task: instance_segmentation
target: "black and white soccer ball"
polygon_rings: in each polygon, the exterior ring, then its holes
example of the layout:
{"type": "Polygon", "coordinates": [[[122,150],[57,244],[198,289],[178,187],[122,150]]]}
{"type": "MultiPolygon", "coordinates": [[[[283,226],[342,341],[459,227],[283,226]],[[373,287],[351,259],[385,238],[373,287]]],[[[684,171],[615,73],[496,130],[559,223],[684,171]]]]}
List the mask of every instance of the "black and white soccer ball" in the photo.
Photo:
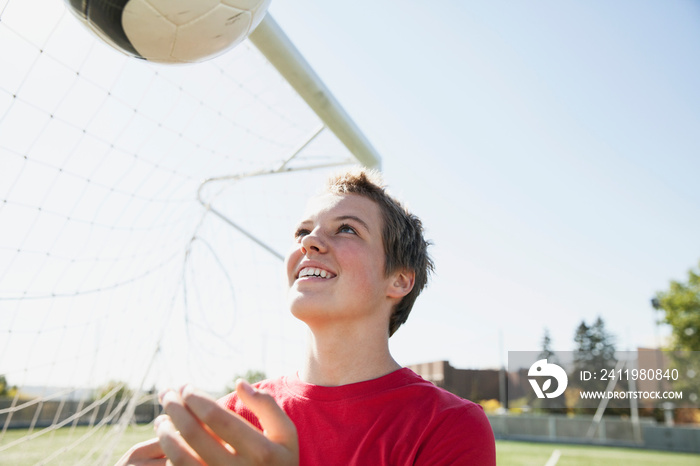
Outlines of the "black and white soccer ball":
{"type": "Polygon", "coordinates": [[[110,45],[129,55],[160,63],[186,63],[199,62],[220,54],[242,42],[263,19],[271,0],[65,0],[70,9],[94,32],[110,45]]]}

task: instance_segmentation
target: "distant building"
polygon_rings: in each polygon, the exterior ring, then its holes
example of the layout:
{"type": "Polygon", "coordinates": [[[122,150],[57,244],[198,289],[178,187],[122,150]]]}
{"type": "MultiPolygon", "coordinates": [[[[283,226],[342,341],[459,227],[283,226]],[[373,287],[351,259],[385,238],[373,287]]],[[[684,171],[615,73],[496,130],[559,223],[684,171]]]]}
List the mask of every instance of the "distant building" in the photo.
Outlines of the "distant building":
{"type": "Polygon", "coordinates": [[[426,363],[410,365],[408,367],[422,377],[440,387],[456,395],[476,402],[491,399],[500,399],[500,371],[493,369],[478,370],[470,369],[457,369],[453,367],[446,361],[436,361],[426,363]]]}

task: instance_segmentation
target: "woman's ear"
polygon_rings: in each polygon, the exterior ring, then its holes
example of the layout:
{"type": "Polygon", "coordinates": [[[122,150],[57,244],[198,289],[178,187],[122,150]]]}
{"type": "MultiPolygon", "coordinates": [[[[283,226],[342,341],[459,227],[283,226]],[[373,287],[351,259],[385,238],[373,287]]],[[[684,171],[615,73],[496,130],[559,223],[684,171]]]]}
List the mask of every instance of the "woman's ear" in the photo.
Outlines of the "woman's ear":
{"type": "Polygon", "coordinates": [[[400,270],[393,273],[389,285],[387,296],[391,298],[396,298],[400,299],[407,295],[413,288],[415,281],[415,272],[411,270],[400,270]]]}

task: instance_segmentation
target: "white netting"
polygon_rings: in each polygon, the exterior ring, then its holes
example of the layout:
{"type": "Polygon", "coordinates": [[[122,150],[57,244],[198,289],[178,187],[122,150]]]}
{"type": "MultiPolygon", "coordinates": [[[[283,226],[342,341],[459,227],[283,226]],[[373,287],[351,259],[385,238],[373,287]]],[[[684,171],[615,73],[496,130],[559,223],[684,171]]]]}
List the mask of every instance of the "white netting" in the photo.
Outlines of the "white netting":
{"type": "MultiPolygon", "coordinates": [[[[322,123],[258,51],[247,42],[215,60],[192,66],[161,66],[123,56],[97,40],[56,0],[0,0],[0,374],[7,380],[7,403],[0,406],[2,434],[23,423],[31,430],[22,442],[0,440],[0,456],[32,437],[46,424],[48,400],[76,400],[71,412],[78,412],[96,401],[94,389],[115,380],[141,390],[189,382],[215,392],[249,369],[274,375],[291,370],[302,350],[303,330],[285,311],[282,262],[256,240],[283,254],[291,243],[292,228],[307,196],[317,188],[329,169],[246,177],[239,176],[276,169],[321,127],[322,123]],[[252,240],[229,222],[257,238],[252,240]]],[[[351,159],[351,155],[328,130],[323,130],[286,167],[326,166],[351,159]]],[[[121,406],[113,393],[87,414],[95,426],[121,406]]],[[[52,425],[62,425],[70,409],[53,406],[52,425]]],[[[85,415],[66,424],[85,422],[85,415]]]]}

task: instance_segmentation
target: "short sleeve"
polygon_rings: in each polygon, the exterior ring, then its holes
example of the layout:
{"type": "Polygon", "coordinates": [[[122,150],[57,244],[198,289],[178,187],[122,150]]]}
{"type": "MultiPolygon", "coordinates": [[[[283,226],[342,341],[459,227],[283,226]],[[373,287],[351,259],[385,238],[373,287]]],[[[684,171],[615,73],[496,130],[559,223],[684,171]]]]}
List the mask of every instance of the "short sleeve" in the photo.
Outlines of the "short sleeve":
{"type": "Polygon", "coordinates": [[[480,406],[476,404],[472,404],[446,411],[430,430],[425,439],[419,451],[414,464],[420,466],[464,465],[479,466],[496,466],[495,441],[493,431],[487,417],[480,406]]]}

